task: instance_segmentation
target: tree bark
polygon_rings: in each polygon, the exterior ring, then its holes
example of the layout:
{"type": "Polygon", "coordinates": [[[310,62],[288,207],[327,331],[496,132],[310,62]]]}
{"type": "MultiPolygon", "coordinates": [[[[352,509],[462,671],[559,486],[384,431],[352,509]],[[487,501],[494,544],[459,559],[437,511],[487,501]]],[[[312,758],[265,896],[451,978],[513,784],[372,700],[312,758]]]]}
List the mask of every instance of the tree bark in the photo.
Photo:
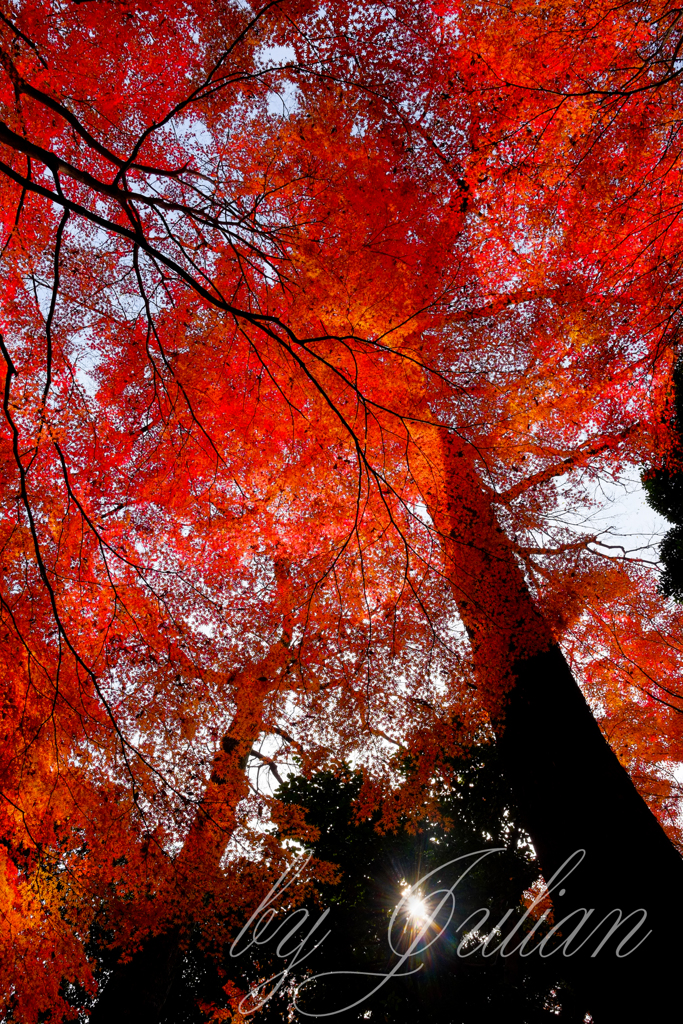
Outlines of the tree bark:
{"type": "MultiPolygon", "coordinates": [[[[236,826],[238,804],[248,793],[246,770],[248,755],[263,728],[264,701],[277,685],[279,671],[289,655],[284,645],[275,644],[266,658],[245,670],[236,681],[235,694],[236,712],[213,760],[211,775],[183,846],[174,863],[175,888],[180,894],[198,892],[198,899],[220,873],[220,862],[236,826]]],[[[118,964],[106,983],[90,1018],[92,1024],[151,1024],[164,1019],[167,1001],[182,958],[183,933],[180,928],[159,923],[163,930],[158,934],[149,936],[128,962],[118,964]]]]}
{"type": "MultiPolygon", "coordinates": [[[[593,957],[605,929],[580,952],[558,964],[558,975],[568,967],[597,1024],[665,1019],[671,996],[669,986],[680,966],[682,946],[678,921],[683,905],[683,861],[604,738],[548,626],[533,601],[510,544],[496,521],[490,498],[480,483],[471,452],[457,436],[435,425],[424,423],[410,429],[415,446],[410,465],[441,541],[455,600],[471,641],[479,687],[498,738],[503,763],[525,827],[531,837],[546,881],[550,879],[574,852],[585,849],[585,858],[552,895],[556,922],[582,907],[595,911],[580,935],[586,937],[601,919],[618,908],[625,916],[640,907],[647,911],[647,924],[633,937],[633,944],[651,928],[649,939],[628,956],[617,957],[615,949],[636,921],[620,927],[619,936],[593,957]]],[[[579,913],[561,931],[567,937],[583,918],[579,913]]]]}

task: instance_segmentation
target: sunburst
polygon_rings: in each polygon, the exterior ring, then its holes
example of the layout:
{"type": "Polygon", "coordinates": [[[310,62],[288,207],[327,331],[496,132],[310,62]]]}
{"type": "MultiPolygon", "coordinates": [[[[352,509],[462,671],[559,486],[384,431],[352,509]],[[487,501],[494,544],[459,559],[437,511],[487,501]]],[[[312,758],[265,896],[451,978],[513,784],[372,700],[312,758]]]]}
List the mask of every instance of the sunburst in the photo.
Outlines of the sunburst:
{"type": "Polygon", "coordinates": [[[418,895],[411,895],[407,901],[406,908],[408,917],[413,921],[417,923],[427,920],[429,916],[426,904],[422,898],[418,895]]]}

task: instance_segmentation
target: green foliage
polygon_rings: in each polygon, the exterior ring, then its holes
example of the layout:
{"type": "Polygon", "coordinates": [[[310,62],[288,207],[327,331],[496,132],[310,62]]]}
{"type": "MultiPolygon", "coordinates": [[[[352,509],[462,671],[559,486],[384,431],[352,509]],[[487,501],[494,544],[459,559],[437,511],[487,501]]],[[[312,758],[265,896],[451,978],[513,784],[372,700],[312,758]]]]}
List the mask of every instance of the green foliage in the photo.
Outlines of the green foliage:
{"type": "MultiPolygon", "coordinates": [[[[280,801],[306,807],[306,821],[321,832],[317,841],[303,839],[290,829],[279,833],[282,841],[295,839],[321,860],[333,861],[343,872],[338,884],[318,884],[319,899],[305,904],[311,915],[303,936],[326,907],[331,911],[320,933],[330,932],[320,948],[294,970],[292,980],[253,1018],[263,1024],[302,1018],[290,1016],[293,984],[328,971],[360,972],[316,982],[301,992],[300,1007],[310,1013],[327,1014],[360,1000],[360,1005],[328,1018],[344,1024],[367,1020],[382,1022],[406,1021],[465,1024],[511,1020],[524,1024],[549,1021],[583,1022],[585,1010],[561,975],[563,963],[533,955],[525,957],[460,958],[455,954],[463,933],[455,929],[473,912],[484,906],[490,910],[489,927],[498,922],[509,908],[513,911],[504,931],[525,916],[520,895],[539,878],[539,867],[502,776],[495,745],[485,745],[452,765],[456,782],[440,786],[439,814],[424,820],[422,832],[410,835],[404,819],[396,833],[382,834],[376,829],[382,813],[357,821],[357,810],[363,775],[350,769],[289,778],[277,791],[280,801]],[[380,979],[367,973],[388,974],[397,961],[387,942],[387,927],[404,887],[456,857],[497,846],[506,849],[481,861],[457,886],[455,919],[431,950],[404,963],[401,972],[424,965],[411,976],[390,978],[373,997],[364,998],[380,979]]],[[[185,958],[185,977],[167,1024],[189,1024],[200,1019],[190,1008],[196,1000],[220,992],[216,970],[193,949],[185,958]]],[[[243,990],[283,969],[286,963],[275,956],[275,941],[238,960],[224,961],[233,981],[243,990]]],[[[452,885],[464,869],[455,867],[431,879],[429,889],[452,885]]],[[[401,934],[401,925],[392,932],[395,943],[401,934]]],[[[527,917],[522,929],[528,929],[535,921],[527,917]]]]}
{"type": "Polygon", "coordinates": [[[664,469],[655,469],[643,475],[643,485],[646,492],[648,504],[656,511],[671,522],[678,523],[683,517],[683,473],[675,471],[671,472],[664,469]]]}
{"type": "Polygon", "coordinates": [[[660,584],[662,592],[678,601],[683,603],[683,525],[677,524],[667,532],[660,546],[660,555],[664,568],[660,584]]]}
{"type": "Polygon", "coordinates": [[[644,471],[641,476],[648,503],[653,509],[675,525],[666,534],[660,546],[660,557],[664,570],[660,583],[661,593],[683,603],[683,470],[678,466],[683,465],[683,359],[676,364],[672,376],[673,387],[671,429],[673,442],[668,462],[665,466],[644,471]]]}

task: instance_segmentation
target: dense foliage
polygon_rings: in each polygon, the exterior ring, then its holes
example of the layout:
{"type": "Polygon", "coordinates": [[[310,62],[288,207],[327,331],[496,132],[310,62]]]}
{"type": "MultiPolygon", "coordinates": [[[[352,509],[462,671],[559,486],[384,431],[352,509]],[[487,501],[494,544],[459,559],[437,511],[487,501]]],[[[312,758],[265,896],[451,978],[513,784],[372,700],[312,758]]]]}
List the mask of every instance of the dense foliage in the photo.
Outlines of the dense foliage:
{"type": "MultiPolygon", "coordinates": [[[[293,949],[327,907],[330,911],[324,927],[306,944],[307,957],[292,969],[286,984],[266,999],[258,1018],[267,1024],[287,1019],[295,1001],[295,987],[316,975],[331,971],[356,972],[319,981],[312,992],[304,985],[298,1000],[302,1009],[320,1014],[359,1004],[336,1017],[343,1022],[369,1019],[378,1021],[421,1020],[452,1024],[509,1019],[525,1024],[555,1020],[584,1022],[585,1009],[562,976],[562,962],[537,956],[457,957],[457,947],[463,937],[462,924],[482,907],[489,909],[491,924],[500,921],[509,909],[506,934],[518,925],[521,939],[536,925],[536,946],[549,929],[536,923],[545,903],[531,916],[527,910],[539,889],[540,870],[527,837],[516,822],[514,803],[500,769],[495,744],[487,743],[448,763],[452,783],[438,785],[438,799],[416,833],[402,818],[394,831],[384,828],[385,807],[359,822],[356,812],[363,776],[343,765],[339,770],[292,776],[278,788],[277,797],[284,805],[305,808],[305,816],[280,828],[280,841],[296,840],[298,848],[310,851],[318,860],[336,865],[336,878],[318,884],[314,893],[297,906],[308,910],[311,920],[287,946],[293,949]],[[408,977],[392,976],[372,998],[365,998],[384,974],[388,976],[400,958],[391,952],[387,935],[392,915],[405,888],[450,861],[492,848],[502,851],[477,863],[456,886],[456,913],[451,924],[427,954],[413,956],[400,971],[422,968],[408,977]],[[308,953],[323,934],[325,938],[316,952],[308,953]]],[[[263,944],[231,959],[229,948],[207,951],[192,943],[176,967],[165,1020],[170,1024],[195,1024],[203,1019],[197,1005],[212,1003],[229,1006],[225,992],[238,990],[241,996],[270,977],[260,995],[269,996],[281,973],[293,958],[276,955],[278,943],[297,920],[283,895],[273,903],[280,912],[263,932],[263,944]]],[[[416,923],[401,913],[391,941],[406,946],[416,923]]],[[[451,885],[477,857],[440,876],[451,885]]],[[[429,892],[437,887],[437,875],[426,885],[429,892]]]]}
{"type": "Polygon", "coordinates": [[[258,904],[287,857],[263,823],[282,808],[259,778],[297,759],[305,774],[352,759],[364,770],[363,806],[371,816],[395,792],[396,819],[420,820],[422,790],[444,758],[457,756],[487,727],[498,736],[501,766],[546,876],[578,845],[588,850],[586,869],[564,906],[647,907],[657,938],[629,964],[576,962],[573,979],[599,1020],[663,1014],[652,973],[674,971],[681,938],[670,930],[683,894],[676,765],[682,758],[682,611],[660,595],[658,566],[617,544],[593,518],[601,487],[660,460],[670,445],[670,379],[679,354],[681,272],[681,11],[669,3],[532,0],[511,4],[401,0],[393,5],[305,1],[7,0],[0,7],[0,348],[3,388],[0,440],[0,716],[0,1004],[9,1021],[67,1020],[76,1001],[94,1003],[93,1022],[160,1019],[173,966],[190,936],[222,944],[258,904]],[[396,778],[396,749],[417,765],[410,780],[396,778]]]}

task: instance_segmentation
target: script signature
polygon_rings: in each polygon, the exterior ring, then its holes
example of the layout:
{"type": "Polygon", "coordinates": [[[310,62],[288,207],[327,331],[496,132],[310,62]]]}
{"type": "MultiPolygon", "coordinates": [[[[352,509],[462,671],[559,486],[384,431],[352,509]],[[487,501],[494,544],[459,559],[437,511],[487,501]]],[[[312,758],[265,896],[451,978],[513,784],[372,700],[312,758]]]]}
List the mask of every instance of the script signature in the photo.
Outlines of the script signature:
{"type": "MultiPolygon", "coordinates": [[[[424,964],[405,968],[409,959],[423,953],[437,942],[448,928],[456,909],[456,890],[465,877],[483,860],[505,849],[501,847],[475,851],[450,860],[429,872],[404,892],[390,919],[387,931],[388,946],[398,960],[388,972],[327,971],[305,978],[295,989],[293,1007],[304,1017],[328,1017],[347,1011],[365,1002],[392,978],[415,974],[424,964]],[[361,998],[323,1013],[313,1013],[302,1009],[298,1000],[303,989],[324,978],[346,978],[350,976],[369,978],[369,988],[361,998]],[[410,941],[404,950],[396,940],[397,923],[405,918],[407,909],[418,894],[424,910],[410,933],[410,941]],[[428,882],[458,864],[461,872],[451,885],[427,892],[428,882]]],[[[534,942],[536,933],[552,911],[545,910],[528,930],[524,930],[538,903],[555,890],[560,898],[566,891],[561,885],[585,858],[585,850],[576,850],[561,866],[511,929],[503,936],[502,928],[516,910],[510,908],[494,926],[489,925],[490,911],[484,907],[474,911],[454,930],[463,934],[456,951],[457,957],[531,955],[547,957],[560,953],[567,958],[582,950],[607,924],[607,931],[595,944],[590,956],[597,956],[622,927],[637,919],[625,934],[620,933],[615,952],[619,959],[630,955],[649,937],[651,931],[634,939],[647,920],[647,911],[641,907],[625,915],[618,908],[610,911],[596,923],[591,920],[596,910],[587,908],[575,909],[553,925],[538,943],[534,942]],[[486,934],[481,933],[485,926],[490,927],[486,934]]],[[[285,870],[244,926],[230,947],[230,956],[237,959],[252,948],[275,943],[275,955],[284,962],[283,969],[251,989],[238,1006],[242,1015],[254,1013],[278,992],[296,967],[309,957],[324,941],[331,932],[319,933],[331,910],[325,909],[306,931],[311,915],[305,907],[294,910],[278,922],[276,903],[297,878],[310,859],[312,853],[307,853],[285,870]]]]}

